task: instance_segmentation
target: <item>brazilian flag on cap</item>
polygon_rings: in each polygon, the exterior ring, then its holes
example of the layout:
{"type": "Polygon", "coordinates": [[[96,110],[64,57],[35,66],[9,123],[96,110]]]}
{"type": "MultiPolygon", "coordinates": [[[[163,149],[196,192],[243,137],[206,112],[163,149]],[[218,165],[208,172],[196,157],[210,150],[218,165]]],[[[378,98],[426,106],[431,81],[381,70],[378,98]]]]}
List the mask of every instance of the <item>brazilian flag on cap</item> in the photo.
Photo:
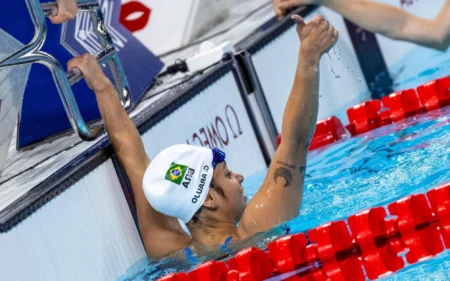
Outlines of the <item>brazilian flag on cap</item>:
{"type": "Polygon", "coordinates": [[[178,185],[180,185],[188,168],[187,166],[182,165],[174,163],[172,163],[169,169],[166,174],[165,179],[178,185]]]}

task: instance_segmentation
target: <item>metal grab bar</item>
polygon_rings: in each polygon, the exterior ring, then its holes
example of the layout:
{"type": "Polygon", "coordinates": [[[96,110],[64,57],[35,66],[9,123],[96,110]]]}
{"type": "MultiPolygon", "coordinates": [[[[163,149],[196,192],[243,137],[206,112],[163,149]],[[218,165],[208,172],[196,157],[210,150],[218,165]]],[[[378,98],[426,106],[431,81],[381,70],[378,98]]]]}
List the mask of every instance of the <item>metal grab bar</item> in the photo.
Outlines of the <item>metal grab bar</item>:
{"type": "MultiPolygon", "coordinates": [[[[1,60],[0,61],[0,69],[3,68],[32,63],[39,63],[44,65],[51,71],[56,86],[68,117],[73,128],[83,140],[88,141],[96,139],[103,131],[104,127],[102,123],[98,122],[89,127],[85,124],[72,91],[71,86],[82,78],[80,69],[73,69],[66,73],[60,63],[51,55],[41,50],[46,38],[47,32],[47,25],[45,17],[57,14],[58,10],[56,3],[48,3],[40,4],[39,0],[25,0],[35,27],[35,34],[31,42],[21,49],[1,60]]],[[[108,62],[110,69],[113,74],[116,88],[120,100],[125,109],[129,109],[131,105],[131,99],[129,85],[123,67],[117,54],[111,37],[105,27],[103,15],[96,1],[78,3],[78,12],[89,12],[94,26],[94,30],[103,49],[95,55],[100,64],[108,62]]]]}

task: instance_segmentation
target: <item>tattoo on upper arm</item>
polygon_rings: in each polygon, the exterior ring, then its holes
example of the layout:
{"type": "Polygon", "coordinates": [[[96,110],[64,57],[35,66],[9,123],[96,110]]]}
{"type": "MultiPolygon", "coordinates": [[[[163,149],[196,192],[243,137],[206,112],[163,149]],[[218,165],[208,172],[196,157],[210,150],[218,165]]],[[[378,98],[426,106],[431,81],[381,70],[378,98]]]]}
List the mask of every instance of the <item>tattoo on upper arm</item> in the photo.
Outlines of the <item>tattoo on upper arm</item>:
{"type": "Polygon", "coordinates": [[[302,173],[306,171],[306,166],[301,166],[299,170],[300,173],[302,173]]]}
{"type": "Polygon", "coordinates": [[[296,168],[296,166],[282,161],[278,160],[277,163],[285,167],[290,168],[295,170],[296,168]]]}
{"type": "Polygon", "coordinates": [[[276,169],[274,175],[274,180],[277,184],[277,179],[280,177],[284,178],[285,182],[285,183],[283,187],[287,187],[291,184],[292,180],[292,174],[290,170],[286,168],[282,167],[280,167],[276,169]]]}

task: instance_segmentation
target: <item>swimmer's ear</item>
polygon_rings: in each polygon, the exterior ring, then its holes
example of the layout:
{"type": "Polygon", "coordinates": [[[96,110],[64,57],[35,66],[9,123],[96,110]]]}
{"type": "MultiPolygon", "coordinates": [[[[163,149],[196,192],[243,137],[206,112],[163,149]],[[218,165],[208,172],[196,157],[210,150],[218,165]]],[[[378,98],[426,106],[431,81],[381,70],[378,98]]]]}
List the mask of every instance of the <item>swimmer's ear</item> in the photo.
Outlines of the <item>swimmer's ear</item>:
{"type": "Polygon", "coordinates": [[[211,192],[208,192],[208,193],[205,200],[203,204],[203,206],[210,210],[216,210],[218,207],[217,203],[214,199],[214,198],[211,194],[211,192]]]}

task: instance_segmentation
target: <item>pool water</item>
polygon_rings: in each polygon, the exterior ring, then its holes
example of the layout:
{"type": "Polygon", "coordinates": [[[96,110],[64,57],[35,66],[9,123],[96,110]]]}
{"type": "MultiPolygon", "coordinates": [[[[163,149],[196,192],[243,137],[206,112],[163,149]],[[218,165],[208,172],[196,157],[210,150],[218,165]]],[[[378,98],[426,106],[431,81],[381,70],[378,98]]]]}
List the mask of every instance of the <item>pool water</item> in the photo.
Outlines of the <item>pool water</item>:
{"type": "MultiPolygon", "coordinates": [[[[189,255],[182,260],[168,259],[161,262],[155,262],[144,259],[135,264],[119,281],[153,280],[173,272],[188,271],[196,267],[201,262],[228,254],[230,250],[235,251],[246,246],[255,245],[263,247],[278,237],[287,233],[299,233],[333,220],[344,219],[357,212],[371,207],[384,205],[411,194],[423,193],[440,184],[450,181],[450,107],[409,118],[405,120],[309,153],[302,207],[299,216],[286,224],[266,233],[260,234],[251,241],[231,249],[219,250],[204,257],[193,257],[189,255]]],[[[405,62],[416,62],[415,71],[402,67],[401,62],[393,67],[398,83],[396,88],[416,87],[422,83],[450,74],[450,51],[440,54],[421,48],[420,55],[414,50],[405,58],[405,62]],[[436,63],[437,57],[441,63],[439,67],[431,67],[431,63],[436,63]],[[414,60],[419,55],[422,59],[422,64],[414,60]],[[420,81],[412,84],[413,79],[420,81]],[[428,72],[419,69],[429,69],[428,72]]],[[[450,270],[450,252],[445,252],[432,259],[409,266],[397,273],[382,280],[447,280],[450,270]]],[[[251,199],[262,183],[268,171],[264,170],[246,178],[244,182],[245,194],[251,199]]],[[[181,252],[180,256],[187,255],[181,252]]]]}

